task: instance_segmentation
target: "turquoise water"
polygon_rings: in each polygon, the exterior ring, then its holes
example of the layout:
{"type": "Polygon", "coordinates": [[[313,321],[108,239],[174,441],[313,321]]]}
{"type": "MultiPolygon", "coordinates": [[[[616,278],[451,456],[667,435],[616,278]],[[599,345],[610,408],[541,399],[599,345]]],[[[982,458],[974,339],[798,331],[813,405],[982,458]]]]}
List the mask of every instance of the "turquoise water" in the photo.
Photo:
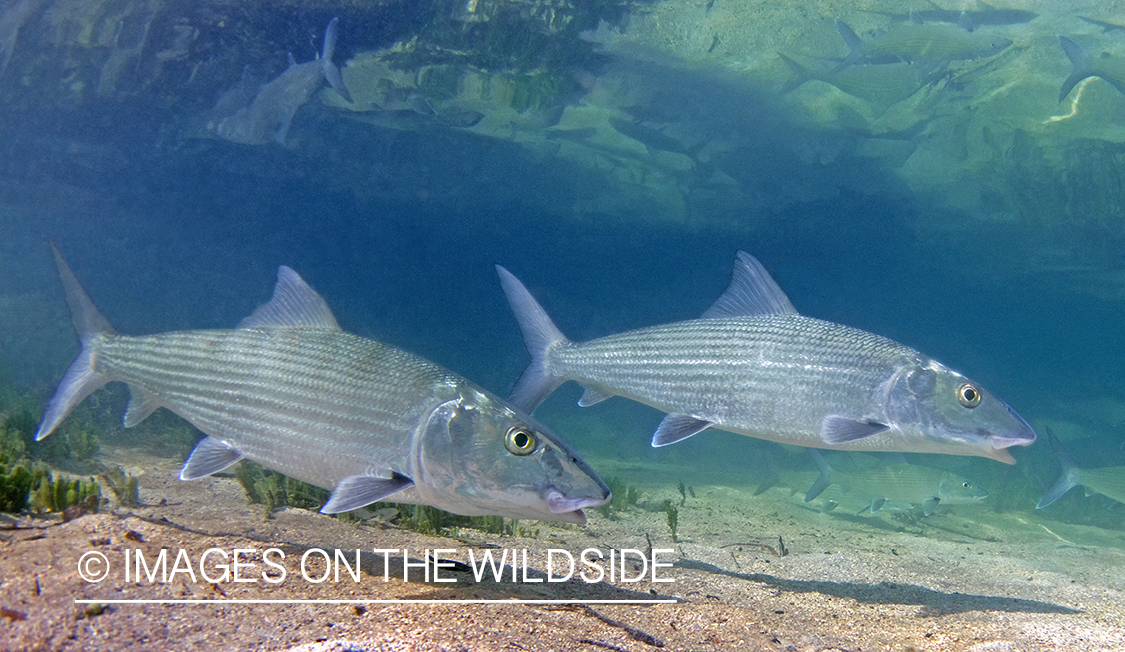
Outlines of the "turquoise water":
{"type": "MultiPolygon", "coordinates": [[[[996,56],[953,61],[910,96],[885,106],[814,79],[784,93],[791,74],[778,51],[811,65],[848,54],[832,20],[843,19],[864,38],[902,24],[846,5],[655,3],[642,11],[603,1],[576,11],[548,3],[435,3],[355,10],[330,5],[256,12],[217,3],[159,3],[155,12],[119,3],[92,3],[82,15],[26,0],[3,5],[0,38],[11,50],[0,78],[0,230],[0,371],[23,394],[45,403],[76,347],[46,242],[56,241],[111,324],[128,334],[233,326],[268,298],[277,265],[291,265],[324,296],[346,329],[420,354],[504,395],[528,360],[491,266],[501,263],[525,281],[568,337],[579,340],[700,315],[726,286],[736,249],[761,259],[801,313],[865,329],[908,344],[981,382],[1041,431],[1038,444],[1014,450],[1015,468],[982,459],[911,455],[910,462],[952,470],[989,488],[988,505],[1001,512],[1029,512],[1059,470],[1041,427],[1052,426],[1081,467],[1125,466],[1125,381],[1121,361],[1125,292],[1125,96],[1101,78],[1082,83],[1060,103],[1057,95],[1071,68],[1056,36],[1068,34],[1102,61],[1125,55],[1125,39],[1077,17],[1114,21],[1090,6],[1020,6],[1041,14],[1028,23],[982,27],[1014,42],[996,56]],[[281,139],[249,145],[224,140],[217,126],[285,70],[287,51],[303,64],[320,52],[326,23],[340,16],[336,62],[355,102],[348,104],[319,79],[281,139]],[[245,96],[237,108],[222,99],[242,88],[245,96]]],[[[662,413],[619,398],[581,410],[574,384],[563,387],[536,413],[592,461],[672,464],[712,485],[756,486],[775,469],[813,470],[801,454],[730,433],[710,432],[663,450],[647,446],[662,413]]],[[[1040,516],[1125,530],[1125,507],[1074,489],[1040,516]]],[[[124,409],[120,391],[101,418],[117,420],[124,409]]]]}

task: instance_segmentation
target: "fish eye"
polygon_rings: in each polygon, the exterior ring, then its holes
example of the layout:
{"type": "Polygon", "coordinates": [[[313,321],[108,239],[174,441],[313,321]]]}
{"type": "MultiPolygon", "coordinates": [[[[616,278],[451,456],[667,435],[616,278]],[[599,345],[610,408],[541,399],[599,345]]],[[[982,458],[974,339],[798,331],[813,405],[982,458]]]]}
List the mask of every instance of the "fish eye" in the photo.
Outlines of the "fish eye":
{"type": "Polygon", "coordinates": [[[970,383],[964,383],[957,388],[957,400],[963,407],[970,408],[974,408],[981,403],[981,394],[980,390],[970,383]]]}
{"type": "Polygon", "coordinates": [[[505,438],[505,447],[512,454],[520,456],[526,456],[533,452],[536,448],[537,441],[535,435],[525,427],[519,426],[509,429],[505,438]]]}
{"type": "Polygon", "coordinates": [[[972,488],[971,487],[971,483],[967,482],[963,482],[963,488],[968,489],[972,488]]]}

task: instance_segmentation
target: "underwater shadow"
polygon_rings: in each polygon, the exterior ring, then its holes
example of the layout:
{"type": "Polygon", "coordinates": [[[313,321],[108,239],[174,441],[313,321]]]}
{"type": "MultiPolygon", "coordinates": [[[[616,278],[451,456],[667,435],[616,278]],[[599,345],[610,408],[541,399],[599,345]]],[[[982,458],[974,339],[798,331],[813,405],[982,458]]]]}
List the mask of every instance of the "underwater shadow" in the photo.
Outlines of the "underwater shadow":
{"type": "Polygon", "coordinates": [[[745,573],[733,572],[705,562],[687,559],[675,561],[675,568],[695,570],[773,586],[780,590],[802,593],[812,592],[844,598],[851,598],[863,603],[914,605],[922,606],[919,616],[933,617],[970,611],[998,611],[1016,613],[1046,613],[1077,614],[1083,611],[1051,603],[1025,599],[957,593],[946,593],[919,586],[889,582],[870,583],[791,580],[760,573],[745,573]]]}

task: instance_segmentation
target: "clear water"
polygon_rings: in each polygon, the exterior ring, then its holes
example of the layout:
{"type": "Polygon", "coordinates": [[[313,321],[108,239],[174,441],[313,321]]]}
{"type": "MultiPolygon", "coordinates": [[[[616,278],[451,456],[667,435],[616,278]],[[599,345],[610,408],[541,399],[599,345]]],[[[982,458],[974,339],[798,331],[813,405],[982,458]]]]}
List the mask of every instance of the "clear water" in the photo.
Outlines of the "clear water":
{"type": "MultiPolygon", "coordinates": [[[[522,12],[500,1],[478,3],[491,20],[475,21],[463,2],[341,11],[337,62],[362,112],[321,87],[297,112],[283,144],[238,145],[215,136],[219,97],[246,82],[252,90],[282,73],[289,50],[300,63],[314,59],[333,8],[251,10],[184,2],[163,3],[155,15],[105,2],[80,15],[27,0],[0,5],[3,16],[22,16],[0,90],[0,355],[0,371],[22,390],[45,402],[76,348],[46,242],[56,241],[107,318],[124,334],[232,326],[268,298],[277,265],[291,265],[325,297],[345,329],[419,353],[503,395],[528,360],[491,266],[502,263],[529,285],[568,337],[578,340],[699,315],[726,286],[735,251],[744,248],[765,263],[801,313],[877,332],[915,347],[985,384],[1038,429],[1049,423],[1082,467],[1125,466],[1125,374],[1121,365],[1125,316],[1125,96],[1098,78],[1056,101],[1070,68],[1055,35],[1070,34],[1093,52],[1125,56],[1125,40],[1076,17],[1114,20],[1096,5],[1026,5],[1041,15],[1030,23],[990,27],[1016,43],[997,57],[951,63],[947,75],[883,112],[818,80],[782,94],[789,72],[775,52],[810,60],[847,54],[831,20],[844,15],[863,36],[889,21],[844,5],[662,3],[632,15],[612,2],[595,3],[563,20],[547,1],[522,12]],[[419,35],[412,48],[390,49],[419,35]]],[[[580,410],[576,385],[566,385],[537,412],[590,461],[671,464],[714,485],[754,486],[777,464],[812,469],[800,456],[764,442],[715,431],[658,451],[647,445],[662,414],[620,398],[580,410]]],[[[1059,471],[1046,440],[1016,451],[1016,468],[981,459],[910,455],[911,462],[954,470],[988,488],[996,511],[1029,512],[1059,471]]],[[[1125,530],[1125,507],[1075,490],[1038,516],[1125,530]]]]}

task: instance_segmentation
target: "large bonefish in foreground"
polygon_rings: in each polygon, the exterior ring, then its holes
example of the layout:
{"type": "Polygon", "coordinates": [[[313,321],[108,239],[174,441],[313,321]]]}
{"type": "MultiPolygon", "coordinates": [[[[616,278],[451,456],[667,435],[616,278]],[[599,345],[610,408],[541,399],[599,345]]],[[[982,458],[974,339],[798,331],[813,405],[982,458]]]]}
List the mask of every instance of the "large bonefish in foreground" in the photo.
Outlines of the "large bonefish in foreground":
{"type": "Polygon", "coordinates": [[[582,508],[604,504],[611,497],[607,486],[564,442],[500,399],[451,372],[407,352],[341,331],[324,300],[288,267],[281,267],[272,299],[233,330],[183,331],[136,337],[118,335],[101,316],[57,250],[53,250],[81,347],[51,401],[35,438],[46,438],[80,401],[109,381],[127,382],[132,396],[123,423],[133,427],[159,407],[167,407],[208,435],[195,448],[179,475],[185,481],[211,475],[245,458],[292,477],[333,491],[321,512],[339,513],[382,500],[430,505],[463,515],[491,515],[584,523],[582,508]]]}
{"type": "Polygon", "coordinates": [[[1007,447],[1032,444],[1036,433],[1011,408],[971,380],[907,346],[864,331],[799,315],[783,292],[755,258],[739,251],[730,286],[700,319],[644,328],[575,344],[563,336],[524,286],[507,270],[497,267],[501,283],[533,360],[516,383],[509,400],[529,413],[561,383],[575,379],[586,388],[579,405],[590,406],[614,395],[625,396],[669,413],[653,435],[652,446],[673,444],[712,427],[772,441],[819,448],[977,455],[1015,464],[1007,447]]]}

